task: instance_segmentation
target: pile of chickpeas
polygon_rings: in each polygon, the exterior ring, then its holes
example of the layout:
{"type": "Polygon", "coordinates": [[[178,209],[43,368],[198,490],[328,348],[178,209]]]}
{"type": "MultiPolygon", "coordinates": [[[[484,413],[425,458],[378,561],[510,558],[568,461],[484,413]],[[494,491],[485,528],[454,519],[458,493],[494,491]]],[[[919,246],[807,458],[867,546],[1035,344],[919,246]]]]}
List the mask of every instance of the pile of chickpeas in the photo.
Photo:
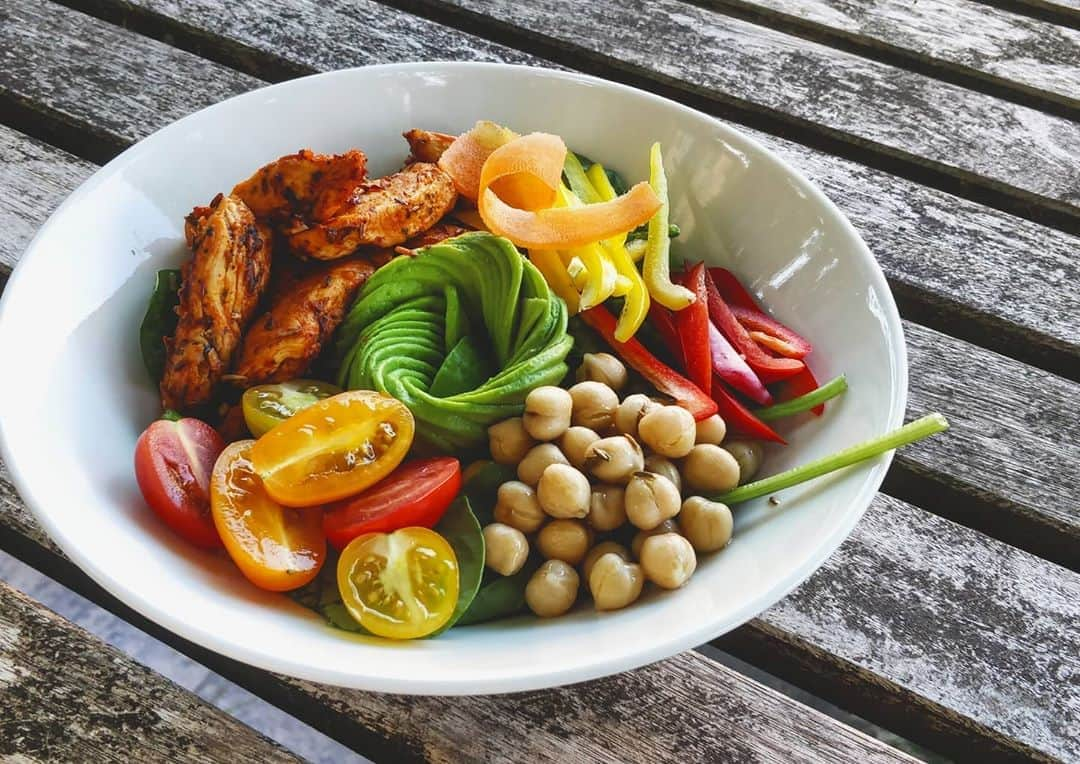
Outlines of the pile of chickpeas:
{"type": "Polygon", "coordinates": [[[573,607],[583,581],[598,611],[623,608],[637,600],[647,581],[667,590],[683,587],[697,567],[697,554],[719,551],[731,541],[733,522],[729,507],[699,495],[723,493],[750,479],[760,466],[763,450],[758,442],[726,440],[726,425],[719,415],[697,422],[687,410],[635,393],[620,400],[618,392],[627,385],[627,370],[615,356],[603,353],[585,355],[573,387],[540,386],[527,395],[524,414],[489,427],[490,451],[495,462],[516,467],[518,479],[499,486],[493,522],[484,528],[487,566],[506,577],[521,571],[533,546],[545,560],[528,581],[524,596],[530,609],[541,618],[561,615],[573,607]],[[628,548],[621,542],[633,535],[628,548]]]}

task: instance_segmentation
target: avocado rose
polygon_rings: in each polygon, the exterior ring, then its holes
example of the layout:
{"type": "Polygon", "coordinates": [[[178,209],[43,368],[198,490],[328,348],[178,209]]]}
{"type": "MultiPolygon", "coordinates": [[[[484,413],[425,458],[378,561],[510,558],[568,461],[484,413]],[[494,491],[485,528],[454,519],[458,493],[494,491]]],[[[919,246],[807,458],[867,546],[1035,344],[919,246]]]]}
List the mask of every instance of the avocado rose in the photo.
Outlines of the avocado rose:
{"type": "Polygon", "coordinates": [[[521,414],[527,392],[540,385],[557,384],[567,373],[565,359],[574,342],[567,332],[566,304],[551,292],[541,273],[506,239],[483,232],[471,232],[420,250],[415,256],[400,256],[377,271],[365,284],[338,333],[339,384],[348,389],[375,389],[397,398],[411,410],[417,422],[417,437],[443,452],[467,451],[484,445],[488,425],[521,414]]]}

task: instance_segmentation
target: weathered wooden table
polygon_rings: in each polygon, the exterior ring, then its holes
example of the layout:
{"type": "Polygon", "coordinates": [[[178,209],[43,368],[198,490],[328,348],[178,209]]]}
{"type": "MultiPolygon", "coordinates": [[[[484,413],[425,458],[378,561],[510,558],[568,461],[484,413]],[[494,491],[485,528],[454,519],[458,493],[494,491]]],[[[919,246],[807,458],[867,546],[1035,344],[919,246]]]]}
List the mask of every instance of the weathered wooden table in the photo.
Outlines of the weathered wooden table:
{"type": "MultiPolygon", "coordinates": [[[[661,93],[732,122],[802,169],[845,211],[880,260],[904,313],[911,364],[911,416],[941,409],[954,425],[949,433],[901,452],[869,513],[838,552],[796,593],[714,645],[943,756],[965,760],[1080,759],[1080,99],[1080,2],[1076,0],[591,0],[286,0],[61,0],[4,0],[0,5],[0,288],[37,226],[96,166],[148,133],[193,110],[263,84],[321,70],[393,61],[478,59],[558,66],[594,73],[661,93]]],[[[25,510],[0,465],[0,547],[373,760],[668,761],[905,760],[907,755],[695,651],[617,677],[553,691],[456,700],[383,696],[324,687],[273,675],[216,656],[149,623],[98,588],[51,544],[25,510]]],[[[0,753],[44,760],[281,760],[293,757],[243,725],[0,583],[0,753]]],[[[2,357],[2,373],[18,373],[18,359],[2,357]]]]}

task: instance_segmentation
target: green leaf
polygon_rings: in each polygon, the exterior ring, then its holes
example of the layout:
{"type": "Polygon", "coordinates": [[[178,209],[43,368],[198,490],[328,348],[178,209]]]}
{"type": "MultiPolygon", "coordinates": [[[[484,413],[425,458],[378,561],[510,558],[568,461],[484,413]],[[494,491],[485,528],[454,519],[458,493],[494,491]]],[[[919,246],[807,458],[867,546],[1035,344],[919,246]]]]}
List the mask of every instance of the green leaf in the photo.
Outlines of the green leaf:
{"type": "Polygon", "coordinates": [[[459,597],[451,618],[435,635],[447,630],[455,624],[469,608],[479,588],[484,571],[485,559],[485,544],[480,524],[470,508],[469,498],[461,494],[450,506],[434,530],[443,536],[453,549],[458,562],[459,574],[459,597]]]}
{"type": "Polygon", "coordinates": [[[516,479],[516,472],[508,466],[494,463],[489,463],[480,468],[476,473],[471,476],[464,486],[463,493],[468,497],[472,511],[482,526],[489,524],[494,521],[493,512],[497,497],[498,488],[504,483],[516,479]]]}
{"type": "Polygon", "coordinates": [[[164,372],[166,357],[164,338],[174,334],[178,320],[176,310],[179,300],[179,293],[181,274],[180,270],[171,269],[158,271],[155,282],[143,320],[140,326],[140,348],[144,364],[153,382],[157,385],[164,372]]]}
{"type": "Polygon", "coordinates": [[[183,418],[182,414],[172,409],[166,409],[162,414],[160,418],[164,420],[171,421],[178,421],[183,418]]]}
{"type": "Polygon", "coordinates": [[[490,364],[471,336],[463,336],[444,359],[432,382],[429,393],[437,398],[446,398],[475,389],[491,377],[490,364]]]}
{"type": "Polygon", "coordinates": [[[488,571],[469,609],[458,621],[458,625],[467,625],[480,623],[515,614],[525,609],[525,588],[538,565],[538,560],[525,565],[518,573],[511,576],[502,576],[492,571],[488,571]]]}

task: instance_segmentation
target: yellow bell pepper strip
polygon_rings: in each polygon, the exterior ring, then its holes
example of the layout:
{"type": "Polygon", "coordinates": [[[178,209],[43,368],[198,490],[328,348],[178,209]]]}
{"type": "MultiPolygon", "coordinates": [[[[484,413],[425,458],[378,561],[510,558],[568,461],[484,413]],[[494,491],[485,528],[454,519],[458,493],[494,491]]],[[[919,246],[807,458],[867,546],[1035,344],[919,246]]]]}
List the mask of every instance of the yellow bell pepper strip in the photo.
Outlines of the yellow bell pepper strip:
{"type": "MultiPolygon", "coordinates": [[[[570,255],[579,259],[584,266],[587,276],[585,287],[581,291],[580,308],[585,310],[600,304],[614,293],[617,270],[604,248],[598,243],[593,242],[568,251],[570,255]]],[[[564,185],[560,184],[556,207],[581,208],[587,205],[564,185]]]]}
{"type": "Polygon", "coordinates": [[[569,315],[575,315],[580,309],[580,296],[556,250],[534,250],[528,252],[529,260],[534,264],[544,277],[551,289],[566,303],[569,315]]]}
{"type": "MultiPolygon", "coordinates": [[[[616,339],[621,342],[625,342],[632,338],[644,321],[648,313],[650,305],[649,293],[639,271],[634,264],[635,260],[630,254],[625,245],[627,233],[623,232],[604,240],[603,244],[615,266],[620,279],[627,279],[630,283],[629,287],[624,293],[621,286],[616,286],[615,295],[627,296],[615,332],[616,339]]],[[[616,198],[617,194],[601,164],[597,163],[592,165],[585,173],[585,181],[591,187],[599,201],[609,201],[616,198]]],[[[572,165],[568,162],[563,168],[570,167],[572,171],[567,173],[568,178],[574,178],[572,165]]]]}
{"type": "MultiPolygon", "coordinates": [[[[580,292],[586,288],[588,281],[588,274],[584,266],[579,258],[575,256],[571,258],[570,262],[566,267],[575,288],[580,292]]],[[[627,295],[634,286],[633,282],[627,277],[621,274],[616,274],[615,279],[615,286],[611,296],[618,297],[622,297],[627,295]]]]}
{"type": "Polygon", "coordinates": [[[667,180],[663,165],[660,143],[653,143],[650,154],[650,185],[661,202],[660,208],[648,222],[648,236],[642,269],[644,280],[653,299],[669,309],[677,311],[682,310],[694,302],[695,297],[693,292],[671,281],[669,258],[670,250],[669,227],[669,206],[667,180]]]}

